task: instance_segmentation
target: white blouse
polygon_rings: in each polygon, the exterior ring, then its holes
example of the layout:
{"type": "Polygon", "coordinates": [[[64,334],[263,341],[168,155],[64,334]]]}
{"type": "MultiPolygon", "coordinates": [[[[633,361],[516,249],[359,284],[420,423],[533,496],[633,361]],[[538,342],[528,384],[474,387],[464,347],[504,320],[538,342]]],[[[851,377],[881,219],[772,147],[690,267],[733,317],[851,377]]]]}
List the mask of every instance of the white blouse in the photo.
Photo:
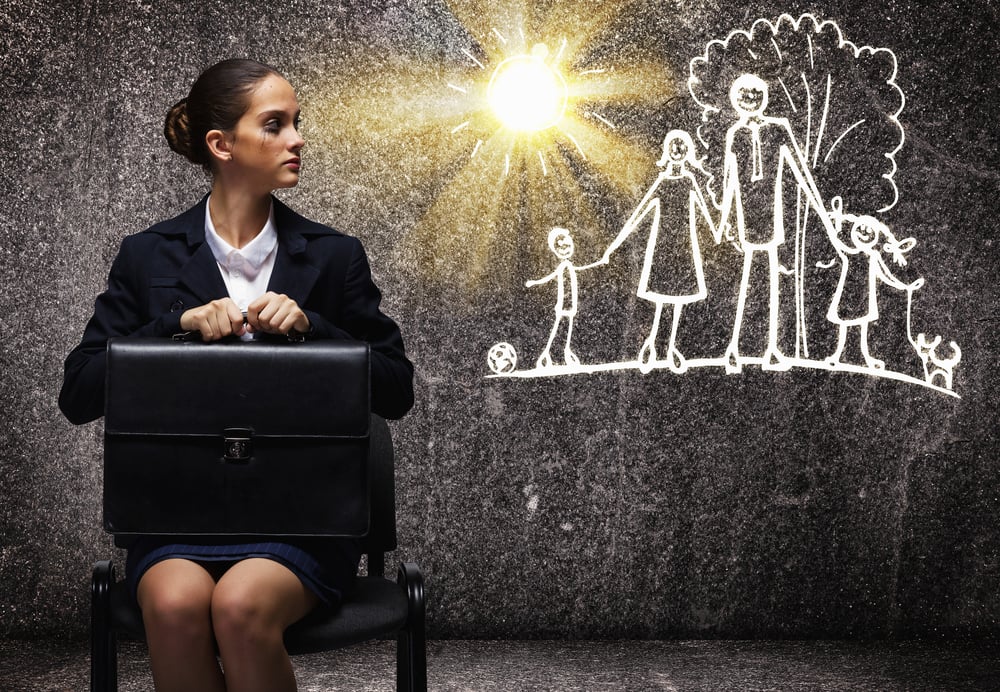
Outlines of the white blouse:
{"type": "MultiPolygon", "coordinates": [[[[218,265],[230,297],[242,311],[246,311],[249,304],[266,292],[275,261],[278,242],[272,203],[267,222],[255,238],[242,248],[236,250],[219,236],[211,219],[210,205],[206,203],[205,222],[205,238],[218,265]]],[[[246,333],[241,337],[245,340],[254,339],[254,334],[246,333]]]]}

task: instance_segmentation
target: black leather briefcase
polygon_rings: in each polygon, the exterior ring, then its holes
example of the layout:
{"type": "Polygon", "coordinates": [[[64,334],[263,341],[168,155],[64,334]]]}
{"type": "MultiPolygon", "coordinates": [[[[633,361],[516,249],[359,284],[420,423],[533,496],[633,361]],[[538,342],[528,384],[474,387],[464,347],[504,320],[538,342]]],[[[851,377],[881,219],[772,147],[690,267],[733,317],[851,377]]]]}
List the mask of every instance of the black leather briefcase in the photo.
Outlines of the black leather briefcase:
{"type": "Polygon", "coordinates": [[[116,536],[143,534],[188,535],[325,535],[362,536],[368,528],[369,349],[365,343],[327,340],[298,343],[233,342],[209,344],[158,339],[116,338],[109,341],[105,419],[104,526],[116,536]]]}

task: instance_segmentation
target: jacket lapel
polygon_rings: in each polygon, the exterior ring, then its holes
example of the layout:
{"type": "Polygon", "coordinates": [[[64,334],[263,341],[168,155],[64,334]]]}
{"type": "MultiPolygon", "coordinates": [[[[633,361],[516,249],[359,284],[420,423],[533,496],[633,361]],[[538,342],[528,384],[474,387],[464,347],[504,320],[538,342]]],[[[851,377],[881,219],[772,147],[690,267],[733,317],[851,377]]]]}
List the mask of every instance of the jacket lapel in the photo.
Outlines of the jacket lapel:
{"type": "Polygon", "coordinates": [[[179,277],[181,283],[187,287],[203,304],[228,295],[228,291],[217,263],[207,243],[203,242],[195,250],[193,254],[181,269],[179,277]]]}
{"type": "Polygon", "coordinates": [[[205,195],[199,204],[192,208],[178,219],[181,225],[177,230],[185,234],[190,255],[181,267],[178,280],[203,304],[215,299],[228,295],[228,291],[212,252],[205,240],[205,211],[209,195],[205,195]]]}
{"type": "Polygon", "coordinates": [[[274,203],[275,222],[279,238],[275,263],[267,290],[287,295],[302,306],[308,297],[320,273],[318,269],[307,262],[307,242],[302,233],[304,226],[302,219],[275,198],[274,203]]]}
{"type": "MultiPolygon", "coordinates": [[[[287,295],[303,306],[321,272],[307,261],[307,242],[303,232],[307,230],[308,222],[274,198],[275,222],[279,239],[274,266],[267,290],[287,295]]],[[[205,241],[204,218],[208,195],[202,201],[178,219],[181,227],[176,230],[185,232],[190,255],[179,272],[179,281],[204,303],[228,295],[228,291],[210,247],[205,241]]]]}
{"type": "Polygon", "coordinates": [[[303,252],[292,254],[284,243],[279,242],[274,268],[268,284],[268,290],[277,293],[287,295],[298,303],[300,307],[304,304],[312,289],[319,275],[319,270],[307,263],[303,252]]]}

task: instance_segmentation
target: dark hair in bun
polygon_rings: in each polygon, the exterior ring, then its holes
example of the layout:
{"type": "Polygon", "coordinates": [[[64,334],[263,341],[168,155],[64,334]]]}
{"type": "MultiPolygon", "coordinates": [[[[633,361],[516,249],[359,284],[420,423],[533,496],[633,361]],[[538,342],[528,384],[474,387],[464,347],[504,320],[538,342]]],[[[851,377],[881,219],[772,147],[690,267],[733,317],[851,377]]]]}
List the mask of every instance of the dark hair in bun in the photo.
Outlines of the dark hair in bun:
{"type": "Polygon", "coordinates": [[[206,134],[212,130],[230,131],[249,107],[249,94],[260,81],[272,75],[282,76],[277,70],[260,62],[244,59],[231,59],[217,63],[203,72],[194,83],[188,96],[173,106],[167,114],[164,127],[164,134],[171,149],[207,169],[211,168],[211,159],[205,140],[206,134]]]}

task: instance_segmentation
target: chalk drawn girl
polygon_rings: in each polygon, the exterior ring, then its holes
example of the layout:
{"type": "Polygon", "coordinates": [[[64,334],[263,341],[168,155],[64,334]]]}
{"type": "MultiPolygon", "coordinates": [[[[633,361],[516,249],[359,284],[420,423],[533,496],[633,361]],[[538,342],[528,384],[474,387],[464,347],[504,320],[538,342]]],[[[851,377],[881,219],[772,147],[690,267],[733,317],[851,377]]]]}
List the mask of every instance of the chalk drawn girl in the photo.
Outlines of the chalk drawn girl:
{"type": "Polygon", "coordinates": [[[658,363],[656,341],[663,308],[668,304],[673,306],[672,324],[665,364],[674,372],[683,372],[687,368],[685,359],[676,346],[677,329],[682,305],[706,298],[707,293],[697,233],[697,219],[699,212],[711,230],[717,243],[721,241],[692,168],[701,168],[694,157],[694,147],[690,134],[681,130],[672,130],[665,136],[662,158],[656,163],[664,168],[615,239],[606,250],[600,262],[607,263],[615,250],[645,221],[649,231],[637,296],[654,303],[655,313],[650,332],[639,353],[639,365],[642,372],[648,372],[658,363]]]}
{"type": "Polygon", "coordinates": [[[878,318],[877,287],[879,281],[911,293],[922,286],[923,278],[909,285],[894,276],[883,258],[883,252],[890,254],[897,265],[906,266],[905,254],[914,246],[915,240],[911,237],[898,242],[887,226],[871,216],[860,216],[843,213],[843,202],[839,196],[831,201],[833,207],[831,217],[837,231],[831,240],[841,260],[841,274],[826,318],[839,326],[838,343],[835,351],[828,360],[829,365],[834,366],[839,363],[845,345],[848,328],[856,325],[860,330],[860,346],[867,367],[879,370],[884,369],[885,363],[870,354],[868,342],[868,326],[878,318]],[[846,221],[850,223],[849,237],[845,239],[846,221]],[[881,240],[885,241],[881,248],[877,247],[881,240]]]}

